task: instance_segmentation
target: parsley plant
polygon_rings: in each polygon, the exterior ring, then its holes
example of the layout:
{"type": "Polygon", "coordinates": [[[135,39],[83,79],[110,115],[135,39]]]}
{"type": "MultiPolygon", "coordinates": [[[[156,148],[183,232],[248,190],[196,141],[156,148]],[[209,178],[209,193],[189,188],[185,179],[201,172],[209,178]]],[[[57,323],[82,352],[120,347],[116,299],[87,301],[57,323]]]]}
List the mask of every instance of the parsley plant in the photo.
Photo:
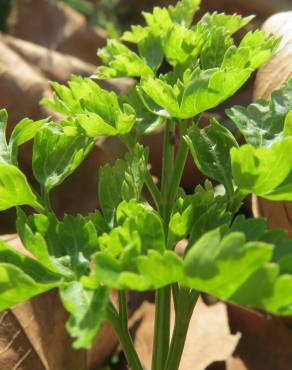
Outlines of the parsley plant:
{"type": "Polygon", "coordinates": [[[126,290],[143,291],[156,290],[156,310],[152,370],[178,370],[190,319],[200,292],[205,292],[225,301],[258,309],[277,315],[292,315],[292,243],[285,230],[267,230],[265,219],[247,219],[237,213],[244,198],[251,194],[275,201],[292,200],[292,79],[278,91],[274,92],[270,101],[260,100],[246,107],[236,106],[225,112],[247,142],[240,147],[231,131],[213,117],[204,129],[199,125],[202,113],[218,106],[238,91],[254,72],[275,54],[280,40],[261,31],[248,32],[237,45],[232,36],[251,20],[237,15],[207,14],[194,25],[193,16],[199,6],[199,0],[182,0],[174,6],[153,9],[153,13],[144,13],[146,26],[134,26],[119,39],[109,40],[106,47],[98,51],[103,63],[92,78],[72,77],[67,87],[53,82],[54,100],[45,99],[42,103],[63,116],[59,123],[47,119],[35,122],[25,117],[14,129],[8,142],[6,138],[7,112],[0,111],[0,211],[17,206],[17,230],[24,245],[34,258],[22,255],[0,241],[0,310],[4,309],[54,288],[59,289],[62,302],[70,315],[66,328],[74,340],[74,348],[90,348],[104,320],[108,320],[116,331],[131,370],[142,370],[142,365],[134,348],[128,329],[126,290]],[[88,215],[67,215],[61,220],[56,217],[50,203],[50,192],[78,167],[94,145],[98,136],[118,136],[127,148],[127,154],[113,165],[107,165],[100,169],[98,193],[100,209],[88,215]],[[141,136],[159,129],[164,124],[163,163],[160,186],[154,182],[148,166],[148,149],[139,143],[141,136]],[[224,192],[219,193],[209,180],[186,195],[179,185],[189,151],[201,173],[223,186],[224,192]],[[33,190],[18,165],[18,147],[30,139],[34,140],[32,162],[33,173],[40,186],[40,193],[33,190]],[[136,83],[127,95],[118,95],[100,88],[98,79],[133,77],[136,83]],[[171,295],[175,309],[175,329],[170,334],[170,313],[171,295]],[[176,255],[175,246],[183,238],[187,243],[183,256],[176,255]],[[118,289],[119,307],[110,302],[109,289],[118,289]],[[152,199],[149,203],[143,196],[144,185],[149,189],[152,199]],[[23,205],[32,207],[34,214],[27,215],[23,205]],[[174,136],[177,135],[178,147],[174,152],[174,136]]]}

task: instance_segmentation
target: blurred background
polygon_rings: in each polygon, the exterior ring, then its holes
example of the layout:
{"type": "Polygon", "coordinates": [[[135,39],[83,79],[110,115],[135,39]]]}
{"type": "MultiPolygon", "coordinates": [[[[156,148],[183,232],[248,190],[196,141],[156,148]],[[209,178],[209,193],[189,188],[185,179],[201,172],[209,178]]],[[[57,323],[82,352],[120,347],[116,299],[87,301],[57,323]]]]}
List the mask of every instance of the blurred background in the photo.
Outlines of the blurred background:
{"type": "MultiPolygon", "coordinates": [[[[50,80],[66,83],[72,74],[90,76],[100,62],[96,53],[97,49],[105,46],[107,38],[119,37],[130,25],[142,23],[141,11],[150,11],[155,5],[166,6],[177,1],[158,0],[0,0],[0,108],[7,108],[9,115],[8,132],[12,130],[13,126],[25,116],[36,120],[52,114],[38,103],[45,96],[51,96],[50,80]]],[[[224,306],[219,303],[210,309],[201,305],[202,330],[193,329],[197,336],[193,341],[209,347],[209,362],[200,368],[211,370],[287,370],[291,368],[292,358],[292,319],[284,324],[280,320],[262,316],[231,306],[224,306]],[[236,354],[227,361],[235,346],[230,342],[237,331],[241,331],[242,335],[236,354]],[[215,340],[211,343],[205,333],[205,322],[213,329],[212,336],[215,340]],[[229,317],[228,323],[226,309],[229,317]],[[212,366],[207,364],[214,362],[212,366]]],[[[87,213],[98,207],[97,199],[98,167],[123,154],[123,149],[115,139],[100,141],[77,171],[52,193],[53,206],[57,214],[61,216],[65,213],[87,213]]],[[[260,28],[266,19],[276,13],[292,10],[292,0],[202,0],[202,6],[196,17],[200,18],[203,13],[214,11],[246,15],[255,14],[254,20],[248,25],[248,29],[260,28]]],[[[153,322],[153,307],[147,307],[134,320],[136,333],[145,356],[149,356],[149,322],[153,322]],[[136,321],[145,325],[141,329],[137,329],[136,321]]],[[[224,105],[211,112],[224,121],[223,110],[228,106],[235,104],[247,104],[253,100],[255,75],[243,89],[224,105]]],[[[161,133],[157,132],[143,139],[146,144],[150,146],[150,155],[153,174],[159,179],[161,154],[161,133]]],[[[195,186],[204,180],[194,166],[193,161],[190,157],[183,178],[183,185],[186,191],[192,191],[195,186]]],[[[282,75],[286,65],[291,76],[292,42],[286,48],[272,66],[275,74],[282,75]]],[[[0,214],[0,235],[15,232],[15,210],[0,214]]],[[[35,186],[31,170],[31,142],[21,148],[21,166],[31,182],[35,186]]],[[[100,358],[104,359],[111,354],[117,343],[107,327],[101,339],[107,334],[112,337],[102,345],[100,338],[98,345],[100,358]]],[[[103,87],[119,91],[126,91],[132,82],[128,78],[103,83],[103,87]]],[[[285,17],[292,40],[292,11],[285,17]]],[[[133,312],[139,303],[135,295],[131,299],[133,312]]],[[[188,351],[192,360],[194,355],[194,346],[191,340],[188,351]]],[[[28,364],[23,370],[39,369],[28,364]]],[[[270,213],[276,215],[277,220],[282,219],[274,210],[270,213]]],[[[125,369],[114,364],[111,369],[125,369]]],[[[244,212],[250,213],[249,203],[244,212]]],[[[52,358],[56,358],[56,351],[52,351],[52,358]]],[[[46,313],[48,303],[44,303],[46,313]]],[[[113,362],[119,362],[116,356],[113,362]]],[[[282,28],[278,21],[277,28],[282,28]]],[[[268,77],[272,80],[270,71],[268,77]]],[[[55,366],[53,370],[60,369],[55,366]]],[[[263,81],[265,86],[269,84],[263,81]]],[[[60,321],[64,321],[63,315],[60,321]]],[[[50,296],[48,302],[52,301],[50,296]]]]}
{"type": "MultiPolygon", "coordinates": [[[[72,73],[87,76],[91,75],[100,61],[96,53],[97,49],[104,46],[108,37],[117,37],[132,24],[142,23],[141,11],[149,11],[156,5],[165,6],[175,2],[166,0],[0,0],[0,107],[9,110],[9,131],[22,118],[26,116],[35,119],[52,114],[38,104],[42,97],[51,95],[50,80],[66,83],[72,73]]],[[[100,165],[122,154],[122,150],[115,141],[105,141],[92,152],[76,173],[65,181],[53,194],[53,203],[57,213],[61,215],[65,212],[89,212],[98,206],[96,194],[97,184],[97,175],[96,164],[100,165]]],[[[207,11],[224,11],[228,13],[238,13],[243,15],[256,14],[256,18],[249,24],[249,29],[260,27],[269,16],[275,13],[292,9],[292,0],[203,0],[200,12],[196,14],[198,18],[207,11]]],[[[158,176],[160,167],[160,133],[145,138],[145,143],[151,147],[153,173],[158,176]]],[[[200,174],[194,172],[193,164],[190,159],[184,178],[184,188],[191,191],[195,185],[203,180],[200,174]]],[[[14,232],[14,210],[0,215],[0,233],[14,232]]],[[[31,169],[31,143],[22,148],[21,157],[21,166],[32,182],[31,169]]],[[[241,92],[234,97],[228,104],[241,103],[248,103],[252,98],[253,81],[250,81],[241,92]]],[[[104,85],[117,91],[126,90],[131,82],[127,80],[115,80],[104,85]]],[[[221,115],[223,107],[216,114],[221,115]]]]}

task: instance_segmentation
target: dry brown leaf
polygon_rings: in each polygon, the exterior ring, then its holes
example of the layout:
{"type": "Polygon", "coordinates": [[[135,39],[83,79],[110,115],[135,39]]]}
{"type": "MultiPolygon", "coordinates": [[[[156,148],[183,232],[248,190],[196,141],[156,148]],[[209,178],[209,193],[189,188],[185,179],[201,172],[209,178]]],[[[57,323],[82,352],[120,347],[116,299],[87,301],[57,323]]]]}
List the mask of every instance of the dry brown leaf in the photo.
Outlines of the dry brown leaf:
{"type": "Polygon", "coordinates": [[[32,42],[63,53],[73,55],[89,63],[96,64],[98,60],[96,54],[96,50],[105,44],[106,34],[102,29],[95,29],[89,26],[84,16],[64,4],[50,0],[14,0],[13,9],[8,21],[8,32],[15,37],[27,40],[32,42]],[[34,20],[29,22],[28,20],[34,20]]]}
{"type": "MultiPolygon", "coordinates": [[[[107,322],[104,325],[91,350],[92,351],[78,350],[72,349],[72,341],[65,329],[65,323],[68,319],[68,315],[63,308],[56,289],[49,292],[36,297],[13,308],[0,313],[0,369],[7,370],[81,370],[94,369],[103,364],[108,357],[112,354],[117,345],[117,339],[113,330],[107,322]]],[[[23,247],[17,235],[5,235],[0,237],[1,239],[20,252],[29,254],[23,247]]]]}
{"type": "Polygon", "coordinates": [[[6,108],[10,114],[10,122],[16,122],[25,116],[29,116],[33,118],[39,117],[43,115],[42,110],[38,104],[39,101],[49,89],[48,81],[22,58],[5,44],[0,39],[0,81],[1,85],[0,96],[0,100],[1,108],[6,108]]]}
{"type": "Polygon", "coordinates": [[[271,228],[283,228],[287,230],[290,238],[292,237],[292,202],[274,202],[263,199],[257,197],[253,197],[252,207],[254,216],[257,217],[263,217],[267,218],[268,222],[268,226],[271,228]]]}
{"type": "Polygon", "coordinates": [[[93,74],[97,67],[92,64],[86,63],[79,59],[73,56],[61,53],[25,40],[23,40],[7,35],[1,35],[0,39],[7,45],[24,59],[28,63],[42,72],[45,77],[51,80],[56,80],[61,83],[66,83],[72,74],[87,76],[93,74]]]}
{"type": "Polygon", "coordinates": [[[276,55],[265,65],[258,71],[255,83],[254,92],[254,98],[257,99],[261,97],[266,99],[270,98],[272,92],[280,87],[288,78],[292,76],[292,22],[291,24],[292,10],[291,12],[287,12],[276,14],[271,17],[264,23],[263,28],[264,31],[273,33],[278,36],[282,37],[280,48],[276,55]]]}
{"type": "Polygon", "coordinates": [[[248,370],[241,359],[236,357],[230,357],[226,362],[226,370],[248,370]]]}
{"type": "MultiPolygon", "coordinates": [[[[182,359],[180,366],[180,370],[203,370],[209,365],[216,361],[223,361],[230,357],[235,349],[240,337],[239,333],[232,335],[229,329],[227,313],[225,304],[220,302],[208,307],[201,298],[199,299],[194,311],[190,324],[182,359]]],[[[151,365],[151,357],[153,336],[155,308],[154,304],[144,302],[140,308],[133,316],[131,322],[141,322],[135,334],[135,346],[146,369],[150,369],[151,365]]],[[[172,308],[172,327],[173,325],[174,313],[172,308]]]]}
{"type": "MultiPolygon", "coordinates": [[[[292,76],[292,24],[291,19],[292,15],[292,11],[288,12],[280,13],[273,16],[267,20],[263,27],[265,31],[270,32],[283,37],[281,43],[280,50],[268,64],[261,68],[257,75],[255,86],[254,95],[255,99],[261,97],[266,99],[270,98],[272,92],[277,89],[280,88],[283,83],[292,76]]],[[[269,227],[273,228],[282,227],[289,231],[289,236],[292,237],[292,202],[274,202],[254,197],[252,204],[253,212],[255,217],[267,217],[269,227]]]]}
{"type": "Polygon", "coordinates": [[[242,308],[237,306],[229,305],[228,310],[229,323],[232,333],[240,331],[242,334],[234,355],[239,358],[244,365],[249,370],[288,370],[292,361],[292,332],[280,319],[274,318],[268,315],[263,315],[253,311],[242,308]]]}

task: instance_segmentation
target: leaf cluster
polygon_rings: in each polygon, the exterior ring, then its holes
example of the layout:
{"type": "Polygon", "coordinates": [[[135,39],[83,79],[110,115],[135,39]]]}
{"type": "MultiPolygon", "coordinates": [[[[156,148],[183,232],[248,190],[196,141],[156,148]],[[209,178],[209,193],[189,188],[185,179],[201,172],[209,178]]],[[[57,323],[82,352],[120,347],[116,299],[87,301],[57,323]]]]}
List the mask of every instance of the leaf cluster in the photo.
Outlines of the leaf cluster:
{"type": "Polygon", "coordinates": [[[61,115],[60,122],[23,120],[13,130],[8,143],[6,138],[7,112],[0,110],[0,211],[17,206],[17,230],[24,245],[33,258],[26,257],[0,242],[0,310],[5,309],[57,286],[65,307],[70,314],[67,329],[75,339],[74,346],[88,348],[97,334],[103,321],[110,318],[121,339],[125,339],[125,326],[120,326],[118,314],[109,299],[109,289],[142,291],[172,286],[176,308],[182,292],[205,292],[227,301],[260,309],[279,315],[292,315],[292,244],[283,230],[267,230],[265,220],[246,219],[236,214],[246,195],[254,194],[273,200],[292,200],[292,80],[288,81],[269,101],[260,100],[246,107],[236,106],[225,111],[247,142],[240,146],[229,129],[213,117],[203,129],[200,124],[200,114],[223,103],[244,84],[254,71],[270,59],[276,50],[280,40],[261,31],[248,32],[237,45],[232,36],[252,19],[235,15],[207,14],[194,25],[193,16],[199,6],[199,0],[182,0],[174,6],[154,9],[152,13],[144,13],[146,26],[134,26],[118,40],[109,40],[107,46],[98,52],[104,63],[92,78],[72,77],[67,86],[52,83],[55,93],[52,100],[45,99],[42,103],[61,115]],[[88,215],[66,215],[59,221],[50,203],[51,190],[63,182],[82,162],[100,136],[117,136],[127,147],[126,157],[100,169],[98,192],[100,209],[88,215]],[[160,187],[153,181],[148,164],[148,149],[139,143],[141,136],[159,128],[163,123],[165,128],[162,180],[160,187]],[[187,196],[179,186],[186,158],[190,152],[199,170],[219,187],[207,181],[187,196]],[[32,172],[41,187],[39,192],[32,188],[18,165],[18,147],[33,138],[32,172]],[[134,87],[125,96],[104,90],[95,79],[135,77],[134,87]],[[184,239],[187,245],[181,257],[176,251],[176,244],[184,239]],[[179,132],[177,152],[172,146],[176,128],[179,132]],[[22,209],[23,205],[30,206],[34,213],[29,215],[22,209]],[[144,186],[148,188],[153,201],[145,198],[144,186]],[[162,66],[168,66],[169,72],[161,73],[162,66]]]}

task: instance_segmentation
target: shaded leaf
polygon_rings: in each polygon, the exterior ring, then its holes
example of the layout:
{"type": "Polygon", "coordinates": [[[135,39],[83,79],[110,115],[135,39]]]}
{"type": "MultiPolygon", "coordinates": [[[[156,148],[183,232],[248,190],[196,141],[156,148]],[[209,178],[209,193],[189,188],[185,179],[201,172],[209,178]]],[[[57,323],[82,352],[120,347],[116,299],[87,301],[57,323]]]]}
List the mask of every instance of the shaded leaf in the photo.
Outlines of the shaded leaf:
{"type": "Polygon", "coordinates": [[[139,137],[143,134],[147,134],[151,133],[157,129],[162,125],[163,121],[160,117],[153,113],[152,113],[150,108],[147,109],[143,98],[138,91],[138,86],[136,86],[129,91],[128,96],[122,97],[135,109],[136,115],[136,123],[133,127],[132,133],[133,131],[139,137]]]}
{"type": "Polygon", "coordinates": [[[133,199],[129,202],[123,202],[118,206],[116,215],[117,223],[124,227],[129,229],[130,234],[138,233],[141,243],[141,253],[144,254],[150,249],[156,250],[161,253],[165,250],[165,239],[163,226],[162,221],[159,215],[147,204],[142,204],[133,199]]]}
{"type": "Polygon", "coordinates": [[[30,224],[35,222],[40,223],[40,221],[46,222],[46,216],[41,215],[31,216],[27,218],[24,212],[19,208],[17,210],[17,221],[16,225],[17,229],[17,232],[20,237],[22,242],[25,247],[43,266],[52,271],[56,273],[60,273],[68,276],[72,275],[60,264],[58,264],[56,260],[52,260],[49,252],[47,244],[44,237],[40,232],[41,230],[35,231],[30,224]]]}
{"type": "Polygon", "coordinates": [[[32,279],[36,282],[42,284],[57,284],[60,279],[58,275],[53,273],[48,270],[38,262],[13,249],[13,248],[7,245],[2,241],[0,241],[0,263],[10,265],[14,265],[14,267],[20,269],[23,273],[28,275],[32,279]]]}
{"type": "Polygon", "coordinates": [[[41,263],[49,269],[68,278],[77,277],[88,272],[89,266],[89,259],[98,249],[97,231],[92,221],[80,215],[66,215],[62,221],[58,221],[54,216],[50,214],[46,216],[39,214],[26,217],[22,211],[18,210],[17,228],[24,245],[41,263]]]}
{"type": "Polygon", "coordinates": [[[56,124],[55,126],[46,127],[37,132],[34,143],[33,152],[33,172],[35,177],[41,185],[47,189],[47,191],[58,185],[77,168],[86,156],[94,144],[94,142],[85,136],[81,135],[72,136],[64,133],[56,124]]]}
{"type": "Polygon", "coordinates": [[[231,120],[235,123],[237,127],[244,136],[248,144],[255,146],[271,146],[274,142],[282,140],[284,130],[284,136],[291,135],[291,119],[292,115],[287,113],[290,111],[292,104],[292,79],[290,79],[281,89],[272,93],[271,101],[267,102],[263,100],[259,100],[251,104],[247,108],[240,106],[236,106],[226,111],[227,114],[231,120]]]}
{"type": "Polygon", "coordinates": [[[163,50],[162,42],[160,37],[151,33],[150,33],[145,37],[138,43],[138,47],[139,53],[141,57],[147,64],[152,70],[157,71],[157,70],[160,66],[162,62],[164,57],[163,50]]]}
{"type": "Polygon", "coordinates": [[[177,203],[182,203],[180,207],[174,212],[170,220],[168,238],[168,245],[171,246],[176,242],[186,237],[188,237],[190,245],[206,232],[230,222],[230,213],[226,211],[227,204],[225,196],[215,196],[212,184],[207,181],[206,180],[204,189],[201,185],[197,186],[193,195],[183,198],[178,199],[177,203]]]}
{"type": "Polygon", "coordinates": [[[292,281],[292,276],[287,274],[280,275],[279,266],[271,262],[261,269],[255,272],[234,294],[231,298],[231,301],[235,301],[240,304],[244,304],[262,309],[278,315],[291,315],[292,311],[291,305],[292,299],[291,295],[286,293],[291,291],[292,281]]]}
{"type": "Polygon", "coordinates": [[[228,193],[232,195],[233,191],[231,168],[231,161],[229,153],[231,148],[239,146],[230,131],[221,125],[214,119],[212,119],[210,125],[203,129],[199,129],[194,125],[186,137],[187,142],[197,166],[204,174],[224,185],[228,193]]]}
{"type": "MultiPolygon", "coordinates": [[[[200,58],[201,64],[202,69],[210,69],[220,67],[222,63],[225,54],[228,48],[233,44],[233,40],[227,32],[225,28],[221,27],[215,29],[210,35],[207,40],[202,49],[200,58]]],[[[233,66],[236,67],[238,66],[233,66]]]]}
{"type": "Polygon", "coordinates": [[[186,277],[186,284],[194,289],[206,291],[222,299],[226,299],[234,292],[248,279],[251,274],[259,269],[272,258],[272,245],[261,242],[247,242],[243,233],[233,232],[226,235],[224,228],[218,228],[205,234],[189,249],[184,262],[186,277]]]}
{"type": "Polygon", "coordinates": [[[117,160],[114,166],[105,165],[100,171],[99,176],[99,189],[98,187],[100,205],[104,215],[107,220],[112,222],[117,206],[122,200],[139,199],[145,179],[145,175],[148,158],[148,152],[141,145],[137,144],[133,150],[126,155],[124,160],[117,160]]]}
{"type": "Polygon", "coordinates": [[[71,315],[66,325],[67,330],[73,338],[76,338],[72,346],[77,349],[80,348],[89,348],[96,337],[102,325],[106,318],[106,310],[109,300],[108,296],[109,292],[107,287],[100,287],[94,290],[88,290],[82,287],[82,285],[78,282],[71,282],[73,283],[63,285],[60,291],[62,301],[66,309],[71,315]]]}

